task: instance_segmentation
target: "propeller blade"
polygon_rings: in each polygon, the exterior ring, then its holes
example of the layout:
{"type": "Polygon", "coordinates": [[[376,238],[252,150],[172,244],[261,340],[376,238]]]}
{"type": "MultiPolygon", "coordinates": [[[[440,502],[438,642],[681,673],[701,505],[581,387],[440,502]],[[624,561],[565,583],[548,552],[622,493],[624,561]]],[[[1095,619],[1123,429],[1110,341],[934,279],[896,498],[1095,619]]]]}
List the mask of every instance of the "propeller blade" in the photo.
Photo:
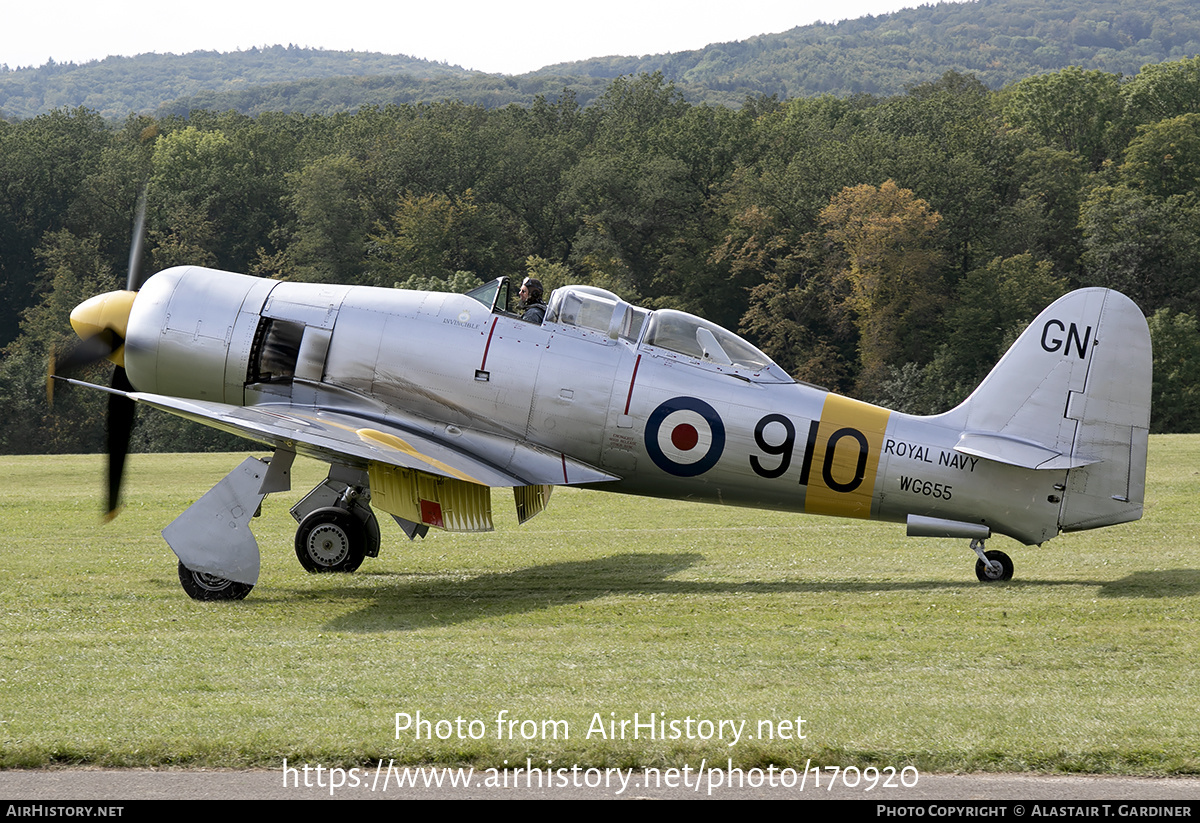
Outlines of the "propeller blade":
{"type": "Polygon", "coordinates": [[[61,371],[67,371],[93,364],[110,356],[123,342],[113,331],[106,329],[80,341],[66,350],[65,354],[60,356],[57,351],[52,351],[48,364],[47,375],[47,403],[52,409],[54,398],[54,378],[61,371]]]}
{"type": "MultiPolygon", "coordinates": [[[[135,414],[135,401],[123,395],[110,394],[108,401],[108,490],[106,519],[110,520],[117,515],[119,508],[120,492],[124,470],[135,414]]],[[[126,392],[134,390],[123,367],[117,367],[114,371],[111,385],[113,389],[126,392]]]]}
{"type": "Polygon", "coordinates": [[[144,241],[146,214],[147,186],[143,185],[139,195],[130,252],[126,290],[131,291],[138,291],[141,285],[140,270],[144,241]]]}
{"type": "Polygon", "coordinates": [[[55,356],[54,367],[56,371],[64,371],[90,365],[106,358],[114,352],[123,342],[116,333],[109,329],[105,329],[98,333],[82,340],[69,349],[63,356],[55,356]]]}

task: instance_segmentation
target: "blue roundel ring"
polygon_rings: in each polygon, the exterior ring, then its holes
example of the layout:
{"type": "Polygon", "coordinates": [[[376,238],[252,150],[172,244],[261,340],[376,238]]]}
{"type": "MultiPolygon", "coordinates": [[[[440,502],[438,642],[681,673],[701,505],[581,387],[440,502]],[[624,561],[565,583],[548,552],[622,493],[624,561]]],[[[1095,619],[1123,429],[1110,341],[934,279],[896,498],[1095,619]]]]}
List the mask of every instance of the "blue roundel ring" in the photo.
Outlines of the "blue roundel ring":
{"type": "Polygon", "coordinates": [[[676,397],[662,403],[652,412],[647,420],[644,438],[647,453],[656,466],[669,474],[680,477],[691,477],[699,475],[714,467],[722,455],[726,440],[725,428],[721,419],[713,407],[700,399],[691,397],[676,397]],[[708,450],[702,458],[692,463],[677,463],[664,453],[658,442],[659,430],[668,416],[675,412],[687,410],[697,414],[710,426],[711,440],[708,450]]]}

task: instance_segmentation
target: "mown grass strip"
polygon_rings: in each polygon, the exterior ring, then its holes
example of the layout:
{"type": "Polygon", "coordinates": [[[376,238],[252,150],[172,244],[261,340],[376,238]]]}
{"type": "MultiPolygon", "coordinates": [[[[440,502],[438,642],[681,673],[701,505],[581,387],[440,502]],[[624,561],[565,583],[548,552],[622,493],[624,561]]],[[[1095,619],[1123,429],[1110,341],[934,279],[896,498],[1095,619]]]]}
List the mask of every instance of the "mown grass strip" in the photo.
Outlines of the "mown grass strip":
{"type": "Polygon", "coordinates": [[[1200,436],[1153,437],[1146,518],[1136,524],[1060,537],[1039,548],[994,540],[1017,561],[1014,582],[981,586],[964,541],[906,539],[901,527],[557,489],[547,512],[521,528],[508,513],[511,496],[497,491],[498,531],[484,535],[434,534],[413,544],[388,523],[382,555],[351,576],[308,576],[294,559],[289,505],[324,474],[318,463],[297,464],[294,494],[269,497],[254,528],[264,552],[262,580],[243,603],[202,604],[183,595],[160,529],[239,461],[234,455],[133,455],[124,514],[111,526],[99,526],[101,457],[5,457],[0,522],[7,539],[0,563],[0,767],[39,767],[63,763],[111,766],[278,766],[283,760],[354,766],[382,757],[405,763],[640,765],[732,764],[916,766],[924,771],[970,770],[1187,774],[1200,772],[1199,567],[1194,557],[1200,436]],[[395,732],[395,714],[467,723],[445,740],[395,732]],[[666,721],[667,738],[598,735],[595,724],[632,719],[666,721]],[[745,723],[739,741],[684,735],[688,719],[745,723]]]}

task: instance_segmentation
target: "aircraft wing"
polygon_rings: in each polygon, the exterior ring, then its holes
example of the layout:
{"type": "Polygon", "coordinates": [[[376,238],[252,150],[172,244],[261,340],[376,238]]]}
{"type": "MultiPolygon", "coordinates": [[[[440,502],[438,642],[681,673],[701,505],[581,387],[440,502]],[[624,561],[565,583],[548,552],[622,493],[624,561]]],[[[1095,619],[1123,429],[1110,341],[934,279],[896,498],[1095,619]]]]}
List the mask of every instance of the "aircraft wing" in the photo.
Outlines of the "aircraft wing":
{"type": "Polygon", "coordinates": [[[378,462],[494,487],[512,487],[536,485],[568,485],[620,479],[573,458],[516,439],[436,423],[414,416],[404,416],[389,409],[386,415],[355,409],[324,409],[308,405],[277,403],[241,406],[129,391],[130,399],[212,427],[326,461],[360,463],[378,462]]]}

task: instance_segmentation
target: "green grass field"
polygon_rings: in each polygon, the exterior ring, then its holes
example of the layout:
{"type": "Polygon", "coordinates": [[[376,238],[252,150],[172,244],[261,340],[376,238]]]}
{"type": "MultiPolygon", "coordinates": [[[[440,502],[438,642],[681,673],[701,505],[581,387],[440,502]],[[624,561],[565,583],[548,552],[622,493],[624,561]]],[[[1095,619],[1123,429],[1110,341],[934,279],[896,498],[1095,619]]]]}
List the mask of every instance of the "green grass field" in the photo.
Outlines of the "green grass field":
{"type": "Polygon", "coordinates": [[[405,763],[640,765],[758,765],[917,766],[923,773],[972,770],[1168,774],[1200,774],[1200,561],[1195,559],[1200,436],[1152,437],[1146,516],[1136,524],[1060,537],[1037,549],[1000,537],[988,544],[1014,556],[1014,582],[980,585],[965,540],[906,539],[901,527],[557,489],[546,513],[517,528],[509,491],[496,492],[497,531],[484,535],[435,534],[411,544],[388,522],[381,555],[352,576],[306,575],[294,557],[289,505],[324,475],[321,464],[297,462],[293,494],[269,497],[253,526],[263,550],[263,576],[247,601],[199,604],[183,595],[161,529],[240,460],[235,455],[132,455],[123,516],[99,526],[101,457],[0,457],[7,481],[0,493],[0,522],[7,537],[0,566],[0,768],[56,765],[277,767],[283,760],[355,766],[382,757],[405,763]],[[679,721],[677,739],[606,739],[595,733],[593,720],[633,720],[679,721]],[[464,723],[446,740],[395,731],[395,714],[464,723]],[[744,722],[741,740],[702,739],[702,720],[744,722]],[[517,722],[497,738],[497,716],[517,722]]]}

